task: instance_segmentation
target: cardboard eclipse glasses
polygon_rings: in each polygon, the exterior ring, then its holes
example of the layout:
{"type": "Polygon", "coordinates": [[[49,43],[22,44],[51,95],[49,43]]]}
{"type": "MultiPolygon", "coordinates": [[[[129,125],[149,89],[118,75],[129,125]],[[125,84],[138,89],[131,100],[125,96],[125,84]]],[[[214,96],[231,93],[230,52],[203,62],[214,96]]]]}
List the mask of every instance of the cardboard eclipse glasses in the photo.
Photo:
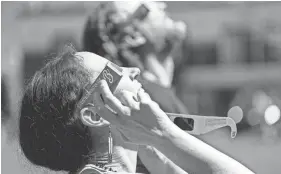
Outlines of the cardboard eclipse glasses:
{"type": "MultiPolygon", "coordinates": [[[[170,113],[166,113],[169,117],[178,127],[187,132],[191,134],[196,135],[205,134],[211,131],[227,126],[231,127],[231,138],[235,138],[237,131],[236,123],[240,122],[243,116],[243,112],[240,108],[234,107],[229,112],[228,117],[207,116],[193,115],[182,114],[170,113]]],[[[123,76],[123,69],[117,65],[109,61],[102,71],[94,82],[86,87],[85,90],[86,91],[84,95],[78,104],[77,108],[79,112],[87,105],[91,103],[90,98],[94,92],[96,87],[97,82],[103,79],[108,83],[110,90],[114,93],[115,91],[120,89],[120,86],[124,90],[128,90],[131,92],[136,93],[138,89],[134,90],[131,86],[127,88],[128,84],[120,84],[125,82],[121,80],[123,76]]]]}

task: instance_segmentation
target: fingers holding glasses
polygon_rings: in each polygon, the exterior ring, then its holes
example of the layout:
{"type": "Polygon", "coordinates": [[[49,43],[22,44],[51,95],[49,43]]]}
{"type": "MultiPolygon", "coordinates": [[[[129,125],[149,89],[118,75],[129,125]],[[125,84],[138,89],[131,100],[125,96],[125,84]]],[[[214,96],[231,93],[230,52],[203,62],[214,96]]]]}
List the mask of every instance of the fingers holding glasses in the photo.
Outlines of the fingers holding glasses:
{"type": "Polygon", "coordinates": [[[98,83],[97,88],[97,94],[98,92],[101,96],[104,104],[107,105],[119,115],[125,116],[130,115],[131,109],[129,107],[125,106],[114,96],[110,90],[110,89],[106,81],[104,80],[102,80],[98,83]]]}
{"type": "Polygon", "coordinates": [[[138,96],[137,94],[138,99],[141,103],[145,103],[150,102],[152,101],[148,93],[146,93],[142,88],[140,91],[139,89],[138,96]]]}
{"type": "Polygon", "coordinates": [[[106,81],[103,80],[98,83],[97,84],[97,89],[95,95],[94,93],[94,98],[95,102],[96,112],[100,115],[105,119],[110,122],[112,126],[121,127],[127,127],[129,123],[128,122],[128,118],[131,114],[131,110],[129,107],[125,106],[113,95],[108,86],[106,81]]]}
{"type": "Polygon", "coordinates": [[[134,110],[139,110],[140,108],[140,103],[136,101],[133,93],[128,91],[122,90],[116,94],[117,98],[120,99],[120,100],[124,105],[129,107],[130,108],[134,110]]]}
{"type": "Polygon", "coordinates": [[[143,89],[139,91],[138,94],[138,99],[140,102],[140,106],[144,106],[154,108],[159,108],[159,105],[151,99],[150,95],[147,93],[146,93],[143,89]]]}

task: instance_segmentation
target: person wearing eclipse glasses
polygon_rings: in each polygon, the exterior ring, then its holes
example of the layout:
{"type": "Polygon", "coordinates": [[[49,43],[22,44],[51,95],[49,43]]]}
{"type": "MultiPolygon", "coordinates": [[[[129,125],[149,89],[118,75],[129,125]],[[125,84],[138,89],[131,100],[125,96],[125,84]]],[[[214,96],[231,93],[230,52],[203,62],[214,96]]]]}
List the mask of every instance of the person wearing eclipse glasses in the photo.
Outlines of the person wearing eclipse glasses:
{"type": "Polygon", "coordinates": [[[168,173],[175,173],[194,172],[189,168],[194,164],[185,162],[192,158],[199,162],[206,164],[210,170],[205,173],[253,173],[248,169],[238,162],[201,141],[177,127],[143,89],[141,84],[135,79],[140,73],[139,68],[123,68],[116,65],[104,58],[89,52],[76,52],[69,47],[64,52],[46,64],[41,70],[37,71],[26,88],[22,101],[19,129],[20,144],[24,154],[32,163],[52,169],[84,174],[89,173],[135,173],[137,145],[147,145],[157,148],[178,166],[171,165],[166,160],[166,169],[168,173]]]}

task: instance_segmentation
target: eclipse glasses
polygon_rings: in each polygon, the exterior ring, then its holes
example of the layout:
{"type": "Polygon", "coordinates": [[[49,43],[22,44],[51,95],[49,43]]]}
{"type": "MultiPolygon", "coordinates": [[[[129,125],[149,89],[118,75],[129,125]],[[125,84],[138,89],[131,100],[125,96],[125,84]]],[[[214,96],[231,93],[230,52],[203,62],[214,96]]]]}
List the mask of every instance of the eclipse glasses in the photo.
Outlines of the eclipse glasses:
{"type": "MultiPolygon", "coordinates": [[[[196,135],[205,134],[211,131],[227,126],[231,127],[231,138],[235,138],[237,131],[236,123],[240,122],[243,116],[242,110],[238,107],[234,107],[229,110],[227,117],[208,116],[194,115],[181,114],[171,113],[166,113],[169,117],[178,127],[187,132],[191,134],[196,135]]],[[[125,90],[135,93],[136,95],[139,89],[134,89],[131,85],[127,85],[127,84],[123,79],[123,72],[122,74],[123,69],[117,65],[111,62],[108,62],[105,67],[94,82],[86,87],[85,90],[86,91],[84,95],[80,101],[77,107],[79,112],[80,111],[89,104],[91,104],[90,98],[94,92],[96,87],[97,82],[103,79],[108,83],[109,87],[113,94],[120,89],[125,90]]]]}

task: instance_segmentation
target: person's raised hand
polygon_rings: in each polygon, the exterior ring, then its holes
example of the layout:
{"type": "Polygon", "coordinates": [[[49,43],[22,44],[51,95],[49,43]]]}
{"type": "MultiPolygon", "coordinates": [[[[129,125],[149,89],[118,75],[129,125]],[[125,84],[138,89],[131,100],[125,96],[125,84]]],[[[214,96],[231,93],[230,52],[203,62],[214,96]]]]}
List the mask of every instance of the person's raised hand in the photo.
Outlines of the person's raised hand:
{"type": "Polygon", "coordinates": [[[138,94],[138,98],[136,99],[133,94],[127,91],[120,91],[115,97],[110,90],[106,81],[102,80],[98,83],[97,90],[94,97],[97,113],[102,117],[111,123],[111,125],[116,127],[120,132],[123,136],[123,139],[129,142],[139,144],[151,145],[165,134],[167,127],[173,124],[167,116],[164,111],[162,111],[158,104],[151,100],[150,96],[143,90],[140,90],[138,94]]]}

